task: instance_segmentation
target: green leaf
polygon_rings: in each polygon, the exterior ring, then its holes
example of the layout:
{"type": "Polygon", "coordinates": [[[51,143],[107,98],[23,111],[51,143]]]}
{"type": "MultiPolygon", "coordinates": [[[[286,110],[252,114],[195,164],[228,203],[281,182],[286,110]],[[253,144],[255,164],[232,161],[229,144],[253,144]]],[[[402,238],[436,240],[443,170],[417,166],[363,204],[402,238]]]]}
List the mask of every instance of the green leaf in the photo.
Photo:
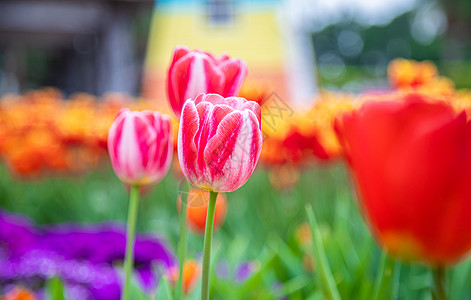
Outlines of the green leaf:
{"type": "Polygon", "coordinates": [[[131,276],[130,285],[130,298],[133,300],[150,300],[150,296],[149,296],[141,289],[139,284],[136,281],[134,276],[131,276]]]}
{"type": "Polygon", "coordinates": [[[48,292],[49,296],[51,300],[65,300],[64,291],[64,287],[62,282],[60,278],[56,277],[52,277],[54,278],[49,279],[46,284],[46,288],[48,292]]]}
{"type": "Polygon", "coordinates": [[[379,269],[376,278],[374,290],[372,299],[396,299],[396,293],[398,289],[397,285],[399,280],[400,270],[400,265],[396,261],[392,259],[383,251],[382,254],[379,269]]]}
{"type": "Polygon", "coordinates": [[[169,283],[165,277],[163,275],[158,285],[157,293],[154,299],[155,300],[173,300],[172,292],[169,283]]]}
{"type": "Polygon", "coordinates": [[[321,280],[323,290],[327,297],[332,300],[339,300],[341,299],[333,276],[327,259],[323,243],[321,236],[314,213],[310,204],[306,204],[306,209],[310,224],[312,233],[313,241],[313,254],[315,258],[316,266],[319,276],[321,280]]]}
{"type": "Polygon", "coordinates": [[[289,271],[292,276],[298,275],[304,271],[303,268],[302,263],[298,256],[296,256],[287,244],[276,234],[272,234],[268,239],[268,245],[272,251],[276,253],[280,260],[289,271]]]}

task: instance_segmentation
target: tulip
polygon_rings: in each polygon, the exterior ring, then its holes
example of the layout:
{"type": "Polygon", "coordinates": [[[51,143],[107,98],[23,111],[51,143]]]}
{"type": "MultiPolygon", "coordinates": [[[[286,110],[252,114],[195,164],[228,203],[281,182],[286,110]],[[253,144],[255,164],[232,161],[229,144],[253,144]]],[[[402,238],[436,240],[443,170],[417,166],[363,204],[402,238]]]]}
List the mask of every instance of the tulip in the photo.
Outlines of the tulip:
{"type": "Polygon", "coordinates": [[[214,57],[211,53],[196,50],[190,51],[187,47],[177,46],[174,50],[173,60],[168,71],[167,86],[167,90],[171,107],[179,119],[184,102],[188,99],[194,98],[201,93],[216,93],[225,97],[236,96],[247,74],[247,68],[246,64],[243,60],[231,58],[225,54],[218,58],[214,57]]]}
{"type": "Polygon", "coordinates": [[[197,187],[216,192],[228,192],[236,190],[246,182],[254,170],[261,152],[262,143],[261,118],[260,106],[255,102],[236,97],[224,98],[215,94],[201,94],[193,101],[187,101],[183,107],[179,131],[178,144],[178,155],[183,174],[190,183],[197,187]]]}
{"type": "Polygon", "coordinates": [[[113,168],[118,177],[124,182],[133,185],[153,184],[159,182],[166,174],[170,166],[173,152],[172,133],[170,122],[170,118],[157,112],[146,111],[140,112],[122,109],[111,126],[108,137],[108,148],[113,168]]]}
{"type": "Polygon", "coordinates": [[[432,265],[437,299],[446,299],[444,279],[445,267],[465,257],[471,249],[471,219],[469,215],[471,208],[471,125],[464,112],[456,113],[447,103],[431,100],[419,95],[411,94],[398,101],[389,101],[367,102],[357,111],[336,121],[336,128],[352,173],[357,189],[361,206],[375,237],[386,251],[392,256],[407,260],[425,262],[432,265]]]}
{"type": "MultiPolygon", "coordinates": [[[[208,191],[199,189],[190,189],[187,200],[188,201],[187,208],[187,224],[189,229],[198,234],[204,234],[207,216],[209,193],[208,191]]],[[[227,199],[224,193],[219,193],[216,202],[214,222],[214,230],[218,229],[223,223],[225,219],[227,211],[227,199]]],[[[181,203],[181,194],[177,201],[178,210],[180,211],[181,203]]]]}
{"type": "Polygon", "coordinates": [[[178,155],[182,172],[188,181],[193,185],[210,191],[209,196],[204,238],[202,286],[201,300],[209,300],[209,277],[210,253],[217,196],[219,192],[228,192],[236,190],[246,182],[254,170],[260,155],[262,143],[261,118],[260,106],[255,102],[236,97],[225,98],[216,94],[199,94],[193,102],[191,99],[185,102],[182,111],[178,137],[178,155]]]}
{"type": "Polygon", "coordinates": [[[435,265],[442,265],[454,262],[463,257],[471,248],[471,219],[469,215],[471,208],[471,126],[464,113],[456,114],[450,106],[445,103],[427,101],[421,96],[412,94],[399,101],[366,102],[359,111],[343,117],[336,125],[339,136],[344,148],[357,188],[361,205],[376,237],[390,254],[408,260],[420,260],[435,265]]]}
{"type": "Polygon", "coordinates": [[[469,215],[471,208],[471,125],[464,112],[456,113],[447,103],[431,100],[418,95],[411,94],[398,101],[389,101],[367,102],[357,111],[336,121],[336,128],[356,184],[360,202],[375,237],[390,255],[406,260],[426,262],[433,266],[437,298],[446,299],[443,285],[445,266],[461,259],[471,250],[471,219],[469,215]]]}
{"type": "Polygon", "coordinates": [[[139,186],[146,184],[154,184],[160,181],[166,174],[170,166],[173,152],[172,133],[169,117],[156,112],[147,111],[139,112],[122,109],[111,126],[108,136],[108,148],[113,168],[118,177],[124,182],[131,185],[130,199],[128,211],[125,263],[124,261],[125,282],[122,300],[128,300],[130,296],[130,279],[134,261],[134,242],[138,208],[139,186]]]}

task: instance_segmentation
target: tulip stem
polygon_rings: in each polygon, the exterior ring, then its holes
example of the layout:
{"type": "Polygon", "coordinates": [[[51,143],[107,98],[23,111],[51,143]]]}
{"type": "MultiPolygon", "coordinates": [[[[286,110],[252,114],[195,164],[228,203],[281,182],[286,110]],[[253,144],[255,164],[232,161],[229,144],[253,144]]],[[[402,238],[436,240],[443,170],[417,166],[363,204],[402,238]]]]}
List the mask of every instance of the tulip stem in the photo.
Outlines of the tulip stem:
{"type": "Polygon", "coordinates": [[[446,273],[445,267],[441,266],[438,266],[433,269],[433,277],[435,286],[436,298],[438,300],[446,300],[448,299],[445,291],[446,273]]]}
{"type": "Polygon", "coordinates": [[[180,220],[180,236],[178,248],[179,274],[175,292],[175,299],[180,300],[182,296],[183,282],[183,275],[184,263],[186,254],[187,242],[187,229],[186,225],[187,213],[187,207],[188,189],[181,193],[181,197],[180,220]]]}
{"type": "Polygon", "coordinates": [[[209,282],[210,260],[210,256],[212,239],[214,219],[216,202],[217,197],[218,193],[216,192],[210,191],[208,208],[205,229],[204,241],[203,260],[202,281],[201,300],[209,300],[209,282]]]}
{"type": "Polygon", "coordinates": [[[130,198],[128,210],[127,228],[126,245],[126,250],[124,266],[125,272],[125,282],[123,294],[123,300],[130,300],[130,279],[134,263],[134,251],[135,233],[137,217],[138,207],[139,190],[139,186],[133,185],[130,192],[130,198]]]}

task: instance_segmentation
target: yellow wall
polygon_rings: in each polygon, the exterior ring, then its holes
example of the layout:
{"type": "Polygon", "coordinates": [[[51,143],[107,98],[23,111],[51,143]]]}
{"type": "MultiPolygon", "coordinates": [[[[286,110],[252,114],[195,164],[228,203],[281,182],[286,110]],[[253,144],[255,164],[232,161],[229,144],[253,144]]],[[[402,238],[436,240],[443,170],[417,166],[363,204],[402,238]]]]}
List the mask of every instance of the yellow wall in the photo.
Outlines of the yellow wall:
{"type": "Polygon", "coordinates": [[[152,25],[147,58],[147,67],[160,69],[167,68],[172,55],[173,49],[176,45],[185,45],[192,49],[201,49],[212,52],[216,55],[227,53],[232,57],[243,58],[251,68],[282,68],[282,41],[275,14],[271,11],[265,12],[251,12],[235,14],[233,25],[216,27],[210,25],[203,14],[187,12],[177,13],[162,12],[156,11],[152,25]]]}
{"type": "Polygon", "coordinates": [[[245,80],[256,86],[263,86],[267,93],[275,92],[282,97],[287,97],[284,67],[282,38],[276,16],[273,9],[241,10],[235,15],[233,24],[226,26],[211,26],[203,13],[196,10],[155,10],[149,38],[142,92],[143,96],[157,101],[160,110],[166,112],[170,111],[167,101],[166,86],[167,71],[173,55],[173,50],[176,45],[185,45],[192,49],[199,49],[211,52],[217,56],[226,53],[231,57],[244,59],[248,66],[248,76],[245,80]]]}

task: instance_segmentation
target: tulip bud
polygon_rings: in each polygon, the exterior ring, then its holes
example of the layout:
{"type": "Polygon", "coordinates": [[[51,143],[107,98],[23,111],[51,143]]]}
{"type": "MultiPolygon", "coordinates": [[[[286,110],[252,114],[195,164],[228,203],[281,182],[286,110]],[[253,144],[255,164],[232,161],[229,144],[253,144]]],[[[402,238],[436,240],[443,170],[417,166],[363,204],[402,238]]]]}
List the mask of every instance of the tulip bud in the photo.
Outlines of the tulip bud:
{"type": "Polygon", "coordinates": [[[183,107],[179,131],[178,144],[178,155],[183,174],[190,183],[197,187],[218,192],[228,192],[236,190],[246,182],[254,170],[260,155],[262,144],[261,117],[260,106],[255,102],[236,97],[225,98],[215,94],[200,94],[194,101],[188,100],[183,107]]]}
{"type": "Polygon", "coordinates": [[[168,73],[167,90],[171,107],[179,119],[184,102],[188,99],[193,99],[201,93],[216,93],[226,97],[237,95],[247,73],[247,68],[244,60],[230,58],[226,55],[223,55],[219,58],[214,57],[211,53],[196,50],[191,52],[187,47],[178,46],[174,50],[174,55],[168,73]]]}
{"type": "Polygon", "coordinates": [[[133,185],[153,184],[159,182],[165,175],[169,169],[173,153],[172,132],[169,116],[155,112],[147,111],[139,112],[126,109],[122,109],[114,121],[109,131],[108,138],[108,148],[113,168],[117,176],[124,182],[133,185]]]}

